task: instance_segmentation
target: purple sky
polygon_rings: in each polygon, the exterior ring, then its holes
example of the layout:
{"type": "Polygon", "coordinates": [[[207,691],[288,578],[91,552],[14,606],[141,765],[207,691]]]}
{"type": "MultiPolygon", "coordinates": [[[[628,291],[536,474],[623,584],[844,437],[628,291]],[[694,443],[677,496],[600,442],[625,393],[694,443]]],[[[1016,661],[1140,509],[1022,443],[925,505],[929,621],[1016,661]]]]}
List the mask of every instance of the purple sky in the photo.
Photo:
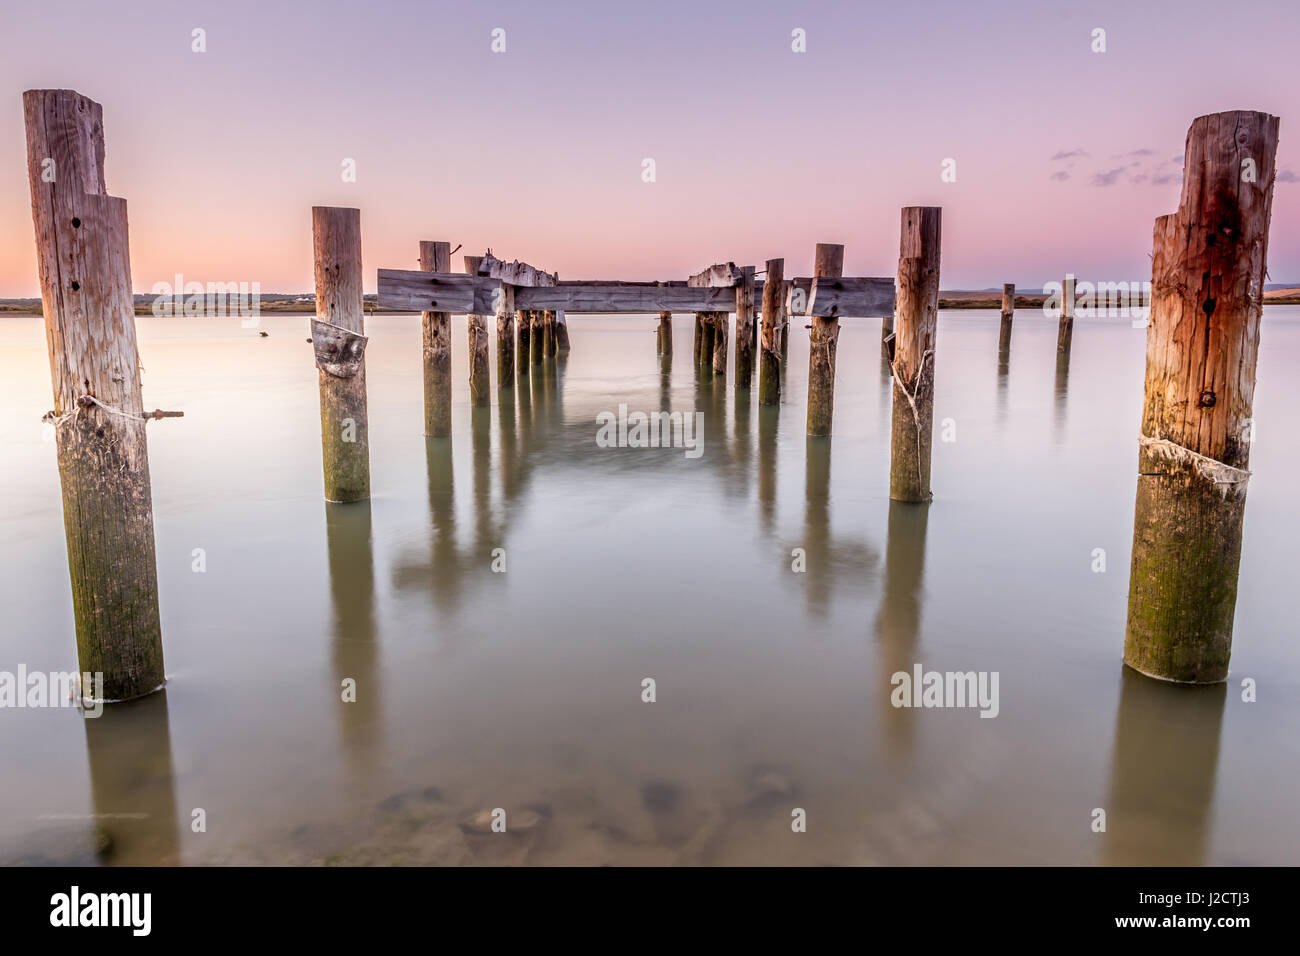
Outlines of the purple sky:
{"type": "Polygon", "coordinates": [[[20,93],[31,87],[72,87],[104,104],[109,191],[129,201],[134,286],[141,293],[180,272],[191,281],[258,281],[265,292],[311,290],[311,204],[361,207],[367,292],[379,267],[415,268],[419,239],[446,239],[470,252],[521,258],[567,278],[679,279],[716,261],[754,263],[783,255],[788,275],[807,275],[816,241],[844,242],[846,275],[891,275],[896,272],[900,206],[943,205],[943,287],[976,289],[1010,281],[1029,289],[1069,272],[1093,281],[1149,280],[1152,222],[1177,206],[1184,136],[1194,116],[1227,109],[1259,109],[1282,117],[1270,254],[1271,281],[1300,280],[1300,54],[1296,47],[1300,5],[1290,2],[822,2],[318,2],[67,2],[7,3],[0,71],[0,297],[38,295],[20,93]],[[191,52],[193,29],[205,29],[207,52],[191,52]],[[1094,27],[1106,30],[1106,53],[1092,52],[1094,27]],[[492,30],[505,29],[506,52],[492,53],[492,30]],[[791,50],[795,28],[806,30],[806,53],[791,50]],[[956,161],[956,183],[940,179],[947,158],[956,161]],[[342,182],[342,163],[356,162],[356,182],[342,182]],[[646,158],[655,160],[655,182],[641,180],[646,158]]]}

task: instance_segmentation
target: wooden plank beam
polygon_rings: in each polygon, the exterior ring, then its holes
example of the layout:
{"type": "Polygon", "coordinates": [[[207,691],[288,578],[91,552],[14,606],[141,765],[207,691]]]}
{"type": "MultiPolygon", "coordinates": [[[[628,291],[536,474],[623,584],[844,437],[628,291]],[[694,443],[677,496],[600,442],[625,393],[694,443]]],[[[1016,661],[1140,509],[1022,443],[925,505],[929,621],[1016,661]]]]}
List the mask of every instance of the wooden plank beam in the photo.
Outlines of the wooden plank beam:
{"type": "Polygon", "coordinates": [[[879,278],[818,277],[811,280],[807,301],[807,315],[817,317],[880,317],[893,313],[895,304],[894,283],[893,279],[879,278]]]}
{"type": "MultiPolygon", "coordinates": [[[[476,281],[474,276],[452,273],[433,273],[421,271],[380,269],[378,273],[377,300],[381,307],[399,310],[468,313],[474,310],[476,281]]],[[[485,309],[489,313],[495,309],[485,309]]]]}
{"type": "Polygon", "coordinates": [[[532,309],[563,309],[567,312],[588,313],[652,313],[665,312],[730,311],[736,302],[733,288],[693,288],[681,284],[578,282],[562,282],[552,288],[517,288],[516,293],[516,307],[532,309]]]}

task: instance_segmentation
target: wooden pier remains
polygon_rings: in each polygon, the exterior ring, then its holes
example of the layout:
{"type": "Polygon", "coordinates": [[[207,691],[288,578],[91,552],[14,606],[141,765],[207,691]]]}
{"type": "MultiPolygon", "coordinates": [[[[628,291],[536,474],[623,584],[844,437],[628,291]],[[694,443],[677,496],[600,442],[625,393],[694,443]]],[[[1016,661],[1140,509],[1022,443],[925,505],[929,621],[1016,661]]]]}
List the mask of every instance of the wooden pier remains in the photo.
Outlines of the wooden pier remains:
{"type": "Polygon", "coordinates": [[[1212,684],[1228,677],[1253,426],[1253,403],[1279,129],[1279,118],[1260,112],[1230,111],[1196,118],[1187,135],[1181,201],[1177,212],[1156,219],[1147,357],[1124,661],[1135,670],[1164,680],[1212,684]]]}
{"type": "MultiPolygon", "coordinates": [[[[430,309],[437,304],[438,291],[435,286],[426,308],[421,310],[425,423],[425,435],[431,437],[445,437],[451,435],[451,312],[430,309]]],[[[423,271],[437,273],[450,273],[450,243],[441,241],[421,241],[419,247],[420,266],[423,271]]]]}
{"type": "Polygon", "coordinates": [[[129,258],[126,200],[107,195],[104,172],[105,145],[101,105],[71,90],[31,90],[22,94],[37,260],[55,407],[45,418],[54,426],[80,672],[103,673],[103,698],[112,702],[139,697],[158,689],[165,682],[146,422],[163,414],[144,411],[129,258]]]}

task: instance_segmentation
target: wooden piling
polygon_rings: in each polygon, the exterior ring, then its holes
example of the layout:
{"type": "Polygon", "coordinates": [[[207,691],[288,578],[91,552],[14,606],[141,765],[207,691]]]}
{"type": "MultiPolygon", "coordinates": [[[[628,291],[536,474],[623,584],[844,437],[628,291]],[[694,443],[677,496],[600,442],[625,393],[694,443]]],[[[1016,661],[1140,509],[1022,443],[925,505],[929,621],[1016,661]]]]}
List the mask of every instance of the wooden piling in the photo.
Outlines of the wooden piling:
{"type": "Polygon", "coordinates": [[[1014,313],[1015,285],[1007,282],[1003,287],[1001,307],[1001,317],[999,341],[999,352],[1006,352],[1010,346],[1014,313]]]}
{"type": "Polygon", "coordinates": [[[700,340],[699,363],[702,368],[712,369],[716,326],[712,312],[697,313],[697,319],[699,323],[700,340]]]}
{"type": "Polygon", "coordinates": [[[38,265],[53,387],[55,435],[80,672],[103,673],[103,698],[121,701],[147,694],[165,683],[149,468],[129,260],[126,200],[105,195],[102,107],[71,90],[31,90],[23,94],[29,174],[38,265]]]}
{"type": "MultiPolygon", "coordinates": [[[[813,317],[811,325],[808,394],[807,433],[810,437],[830,436],[833,414],[835,360],[839,330],[839,319],[832,317],[813,317]]],[[[839,244],[818,243],[816,249],[813,277],[840,277],[842,273],[844,246],[839,244]]]]}
{"type": "Polygon", "coordinates": [[[501,296],[497,310],[496,327],[497,376],[499,389],[513,389],[515,382],[515,312],[513,286],[504,283],[501,287],[501,296]]]}
{"type": "Polygon", "coordinates": [[[567,320],[565,310],[561,309],[557,309],[555,313],[556,317],[555,322],[556,344],[558,353],[563,353],[571,351],[571,346],[567,324],[567,320]]]}
{"type": "Polygon", "coordinates": [[[713,357],[712,366],[715,374],[725,376],[728,356],[728,330],[730,313],[723,311],[712,312],[712,317],[714,333],[713,344],[713,357]]]}
{"type": "Polygon", "coordinates": [[[516,310],[516,316],[518,328],[517,337],[517,374],[520,381],[529,376],[531,359],[531,310],[516,310]]]}
{"type": "Polygon", "coordinates": [[[1062,285],[1062,300],[1061,313],[1058,330],[1058,353],[1069,353],[1071,346],[1075,304],[1075,277],[1068,274],[1062,285]]]}
{"type": "Polygon", "coordinates": [[[934,382],[934,356],[939,288],[941,236],[941,209],[937,207],[905,207],[902,212],[893,369],[890,499],[905,502],[927,502],[932,496],[930,485],[934,382]]]}
{"type": "Polygon", "coordinates": [[[761,315],[762,326],[759,365],[759,405],[775,405],[779,403],[780,391],[780,373],[782,361],[779,336],[784,323],[784,292],[783,259],[766,260],[761,315]]]}
{"type": "Polygon", "coordinates": [[[741,269],[742,274],[736,288],[736,388],[748,390],[751,386],[754,363],[754,341],[755,321],[754,312],[755,268],[751,266],[746,266],[741,269]]]}
{"type": "MultiPolygon", "coordinates": [[[[429,437],[445,437],[451,435],[451,313],[442,311],[423,311],[421,315],[422,330],[425,425],[424,434],[429,437]]],[[[420,241],[420,266],[423,271],[446,273],[451,271],[449,242],[433,241],[420,241]]]]}
{"type": "Polygon", "coordinates": [[[694,337],[693,358],[696,365],[700,363],[702,354],[703,322],[703,313],[696,312],[694,315],[695,320],[694,337]]]}
{"type": "Polygon", "coordinates": [[[1261,112],[1231,111],[1196,118],[1188,133],[1179,211],[1156,220],[1145,386],[1124,661],[1137,671],[1165,680],[1215,684],[1228,676],[1253,425],[1253,403],[1279,120],[1261,112]]]}
{"type": "MultiPolygon", "coordinates": [[[[469,387],[471,406],[482,407],[490,405],[489,338],[484,315],[471,313],[467,315],[469,363],[469,387]]],[[[466,255],[464,259],[466,275],[476,275],[483,257],[466,255]]]]}
{"type": "Polygon", "coordinates": [[[530,315],[530,338],[531,360],[532,364],[537,365],[542,363],[544,354],[544,310],[531,310],[530,315]]]}
{"type": "Polygon", "coordinates": [[[557,351],[556,346],[557,342],[556,335],[556,314],[554,310],[545,310],[543,317],[543,353],[545,357],[554,357],[557,351]]]}
{"type": "Polygon", "coordinates": [[[672,335],[672,312],[659,312],[660,319],[657,336],[657,354],[664,355],[672,355],[673,350],[672,335]]]}
{"type": "Polygon", "coordinates": [[[362,345],[357,361],[335,368],[324,368],[318,351],[325,499],[336,502],[367,500],[370,487],[362,293],[362,272],[360,210],[343,207],[312,207],[317,320],[345,331],[362,345]]]}

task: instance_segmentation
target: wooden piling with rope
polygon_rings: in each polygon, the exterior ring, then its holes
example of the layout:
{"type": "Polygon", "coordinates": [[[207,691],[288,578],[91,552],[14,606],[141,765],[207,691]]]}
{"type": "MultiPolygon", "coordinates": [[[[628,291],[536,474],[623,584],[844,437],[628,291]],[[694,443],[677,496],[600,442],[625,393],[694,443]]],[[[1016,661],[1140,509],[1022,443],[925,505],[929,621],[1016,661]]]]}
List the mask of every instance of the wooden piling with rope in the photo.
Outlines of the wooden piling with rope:
{"type": "Polygon", "coordinates": [[[890,499],[905,502],[928,502],[932,496],[930,485],[934,386],[934,353],[937,324],[941,237],[941,209],[937,207],[904,207],[902,214],[893,366],[890,499]]]}
{"type": "MultiPolygon", "coordinates": [[[[422,337],[425,437],[445,437],[451,435],[451,312],[440,310],[421,312],[422,337]]],[[[438,273],[450,273],[450,243],[439,241],[420,241],[420,266],[423,271],[438,273]]],[[[430,305],[438,303],[436,288],[430,294],[430,305]]]]}
{"type": "MultiPolygon", "coordinates": [[[[28,163],[39,275],[55,406],[47,419],[54,425],[80,672],[104,675],[100,693],[105,700],[123,700],[148,694],[165,682],[149,465],[129,259],[126,200],[105,194],[102,107],[71,90],[30,90],[23,94],[28,163]]],[[[81,687],[83,700],[95,693],[95,687],[81,687]]]]}
{"type": "MultiPolygon", "coordinates": [[[[825,437],[831,434],[834,392],[835,362],[839,331],[839,318],[826,316],[815,316],[811,319],[807,423],[807,434],[811,437],[825,437]]],[[[844,247],[839,244],[817,243],[813,274],[814,278],[823,276],[837,277],[842,275],[844,247]]]]}

